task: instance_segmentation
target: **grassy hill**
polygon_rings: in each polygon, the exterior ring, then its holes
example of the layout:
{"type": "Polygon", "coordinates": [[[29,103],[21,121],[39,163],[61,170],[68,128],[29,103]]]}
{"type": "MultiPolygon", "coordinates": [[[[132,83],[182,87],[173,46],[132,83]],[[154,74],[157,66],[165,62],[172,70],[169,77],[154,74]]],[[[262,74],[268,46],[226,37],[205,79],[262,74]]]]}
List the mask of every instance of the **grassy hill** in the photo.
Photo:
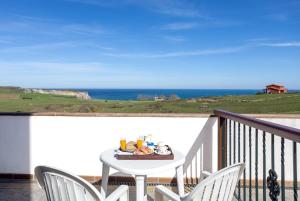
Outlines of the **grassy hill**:
{"type": "Polygon", "coordinates": [[[34,93],[25,93],[21,88],[0,88],[0,112],[86,112],[91,113],[95,112],[106,113],[210,113],[215,109],[219,108],[238,113],[255,113],[274,114],[278,113],[285,114],[300,114],[300,93],[271,95],[264,94],[258,95],[236,96],[213,97],[189,100],[165,101],[160,102],[150,101],[116,101],[94,100],[81,100],[74,97],[42,94],[34,93]]]}

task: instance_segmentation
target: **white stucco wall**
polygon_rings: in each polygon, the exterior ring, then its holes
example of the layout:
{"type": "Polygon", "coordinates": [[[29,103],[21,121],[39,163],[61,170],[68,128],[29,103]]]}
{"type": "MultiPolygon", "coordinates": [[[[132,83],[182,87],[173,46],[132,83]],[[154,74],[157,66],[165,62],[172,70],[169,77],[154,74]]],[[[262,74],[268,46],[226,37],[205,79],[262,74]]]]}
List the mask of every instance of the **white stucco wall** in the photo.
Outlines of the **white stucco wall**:
{"type": "MultiPolygon", "coordinates": [[[[207,122],[208,118],[156,117],[85,117],[63,116],[0,116],[0,173],[33,173],[34,167],[43,164],[58,167],[80,175],[101,175],[101,164],[99,160],[100,153],[107,149],[119,147],[119,139],[122,137],[133,140],[142,135],[152,134],[155,139],[165,142],[186,155],[193,143],[207,122]]],[[[217,167],[217,153],[212,152],[212,137],[217,138],[216,117],[206,128],[206,131],[201,133],[208,143],[204,155],[205,162],[204,167],[208,170],[212,170],[217,167]]],[[[174,173],[171,171],[152,176],[172,177],[174,173]]]]}
{"type": "MultiPolygon", "coordinates": [[[[198,170],[191,170],[187,166],[187,175],[199,175],[202,169],[214,172],[217,170],[217,119],[204,117],[97,117],[63,116],[0,116],[0,173],[18,173],[33,174],[34,167],[41,164],[58,167],[69,171],[79,175],[86,175],[101,176],[101,164],[99,160],[99,156],[101,152],[107,149],[118,147],[120,138],[125,137],[134,141],[138,136],[143,135],[152,134],[158,141],[164,141],[174,148],[185,154],[188,154],[187,158],[192,159],[195,154],[198,157],[196,165],[195,160],[190,164],[195,168],[197,165],[198,170]],[[192,146],[193,150],[189,152],[192,146]]],[[[287,180],[292,180],[292,143],[287,141],[285,145],[286,177],[287,180]]],[[[300,119],[274,118],[267,118],[266,120],[298,128],[300,128],[300,119]]],[[[275,155],[278,165],[280,160],[280,139],[276,138],[275,155]]],[[[262,169],[262,138],[259,134],[259,169],[262,169]]],[[[270,167],[270,145],[269,138],[267,135],[267,171],[270,167]]],[[[168,177],[172,177],[175,173],[172,171],[157,174],[151,176],[168,177]]],[[[255,150],[253,146],[252,151],[252,174],[254,179],[254,153],[255,150]]],[[[300,161],[300,148],[298,144],[298,161],[300,161]]],[[[276,167],[277,172],[280,174],[280,167],[276,167]]],[[[248,165],[249,157],[247,154],[246,159],[248,165]]],[[[252,137],[252,144],[254,144],[254,137],[252,137]]],[[[300,172],[300,165],[298,165],[298,172],[300,172]]],[[[261,172],[259,176],[261,179],[261,172]]]]}

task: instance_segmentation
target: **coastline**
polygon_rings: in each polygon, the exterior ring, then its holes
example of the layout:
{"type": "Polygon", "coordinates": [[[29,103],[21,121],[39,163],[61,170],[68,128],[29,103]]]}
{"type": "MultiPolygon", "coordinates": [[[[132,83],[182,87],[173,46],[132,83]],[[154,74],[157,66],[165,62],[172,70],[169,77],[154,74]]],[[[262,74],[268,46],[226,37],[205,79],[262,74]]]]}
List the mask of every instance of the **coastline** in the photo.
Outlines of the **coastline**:
{"type": "MultiPolygon", "coordinates": [[[[1,87],[3,88],[23,90],[26,93],[35,93],[46,94],[59,95],[72,96],[83,100],[106,101],[150,101],[181,100],[179,99],[186,100],[211,99],[215,99],[224,97],[229,96],[246,96],[253,95],[262,94],[264,90],[262,89],[153,89],[149,88],[143,89],[137,89],[131,88],[127,89],[110,88],[32,88],[10,87],[1,87]]],[[[300,93],[300,90],[293,89],[288,91],[291,93],[300,93]]]]}
{"type": "Polygon", "coordinates": [[[108,100],[112,101],[114,100],[123,101],[121,100],[130,101],[136,101],[145,99],[148,100],[154,100],[156,96],[157,98],[162,97],[162,99],[167,99],[171,96],[177,96],[177,99],[187,99],[185,100],[196,98],[196,99],[201,98],[207,98],[228,96],[247,95],[254,95],[263,90],[259,89],[83,89],[85,88],[77,89],[67,89],[70,90],[87,92],[93,100],[108,100]]]}
{"type": "MultiPolygon", "coordinates": [[[[177,96],[172,96],[172,99],[165,100],[161,99],[141,101],[135,99],[137,93],[133,94],[134,100],[124,100],[90,99],[88,100],[80,99],[75,96],[57,95],[41,93],[25,93],[25,91],[18,88],[14,89],[11,88],[7,89],[0,89],[0,112],[31,113],[47,113],[51,112],[56,114],[71,113],[144,113],[160,113],[169,114],[174,113],[178,114],[183,113],[195,114],[199,113],[204,114],[211,114],[214,109],[223,109],[237,113],[241,113],[276,114],[300,114],[300,93],[280,94],[242,95],[227,95],[213,96],[214,94],[208,98],[206,97],[200,97],[194,94],[197,98],[177,98],[177,96]]],[[[121,90],[126,94],[128,90],[121,90]]],[[[190,90],[184,90],[184,92],[191,92],[190,90]]],[[[117,95],[119,95],[119,90],[117,90],[117,95]]],[[[203,92],[203,90],[198,90],[198,92],[203,92]]],[[[252,90],[252,94],[254,94],[255,90],[252,90]]],[[[240,93],[244,91],[239,90],[240,93]]]]}

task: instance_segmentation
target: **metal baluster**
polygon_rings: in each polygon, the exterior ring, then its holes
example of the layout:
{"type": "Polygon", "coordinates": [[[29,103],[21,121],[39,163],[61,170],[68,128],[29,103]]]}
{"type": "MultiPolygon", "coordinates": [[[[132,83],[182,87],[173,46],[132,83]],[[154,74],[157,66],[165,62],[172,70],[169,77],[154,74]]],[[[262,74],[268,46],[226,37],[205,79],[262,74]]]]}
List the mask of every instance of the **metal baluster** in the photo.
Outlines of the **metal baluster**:
{"type": "MultiPolygon", "coordinates": [[[[246,126],[244,123],[243,128],[243,161],[245,164],[246,160],[246,126]]],[[[246,169],[244,169],[243,184],[243,191],[244,201],[246,201],[246,169]]]]}
{"type": "MultiPolygon", "coordinates": [[[[240,139],[240,123],[238,123],[238,162],[240,162],[240,142],[241,144],[240,139]]],[[[240,181],[239,179],[238,186],[238,200],[240,200],[240,181]]]]}
{"type": "Polygon", "coordinates": [[[285,171],[284,156],[285,152],[284,154],[284,144],[285,142],[284,138],[281,138],[281,195],[282,199],[280,200],[285,201],[285,171]]]}
{"type": "Polygon", "coordinates": [[[256,201],[258,201],[258,129],[256,129],[255,138],[255,189],[256,197],[256,201]]]}
{"type": "Polygon", "coordinates": [[[265,138],[266,134],[264,130],[263,133],[263,201],[266,201],[266,153],[265,138]]]}
{"type": "Polygon", "coordinates": [[[297,181],[297,143],[295,142],[293,142],[293,179],[294,179],[293,183],[294,197],[294,201],[297,201],[298,199],[298,194],[297,192],[298,188],[297,184],[298,186],[297,181]]]}
{"type": "Polygon", "coordinates": [[[269,175],[267,178],[267,186],[269,189],[269,196],[272,201],[278,201],[278,198],[277,198],[280,194],[280,188],[279,184],[277,180],[278,177],[276,172],[275,171],[275,166],[274,149],[274,134],[271,134],[271,168],[269,171],[269,175]]]}
{"type": "Polygon", "coordinates": [[[231,165],[232,164],[231,159],[231,119],[229,122],[229,165],[231,165]]]}
{"type": "Polygon", "coordinates": [[[274,134],[271,134],[271,168],[273,172],[275,170],[274,157],[274,134]]]}
{"type": "Polygon", "coordinates": [[[252,174],[251,163],[252,165],[251,159],[252,157],[251,150],[252,142],[251,144],[252,138],[251,133],[252,129],[253,128],[249,127],[249,201],[252,201],[252,180],[251,182],[252,178],[252,174]]]}

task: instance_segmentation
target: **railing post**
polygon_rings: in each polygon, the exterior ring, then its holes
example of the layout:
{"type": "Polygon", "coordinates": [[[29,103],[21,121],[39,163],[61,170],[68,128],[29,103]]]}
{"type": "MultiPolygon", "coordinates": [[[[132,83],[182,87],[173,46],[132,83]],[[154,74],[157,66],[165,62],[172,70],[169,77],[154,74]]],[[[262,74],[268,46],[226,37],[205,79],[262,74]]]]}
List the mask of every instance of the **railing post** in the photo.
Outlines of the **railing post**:
{"type": "Polygon", "coordinates": [[[227,166],[227,122],[226,118],[220,117],[218,119],[218,168],[219,170],[227,166]]]}

